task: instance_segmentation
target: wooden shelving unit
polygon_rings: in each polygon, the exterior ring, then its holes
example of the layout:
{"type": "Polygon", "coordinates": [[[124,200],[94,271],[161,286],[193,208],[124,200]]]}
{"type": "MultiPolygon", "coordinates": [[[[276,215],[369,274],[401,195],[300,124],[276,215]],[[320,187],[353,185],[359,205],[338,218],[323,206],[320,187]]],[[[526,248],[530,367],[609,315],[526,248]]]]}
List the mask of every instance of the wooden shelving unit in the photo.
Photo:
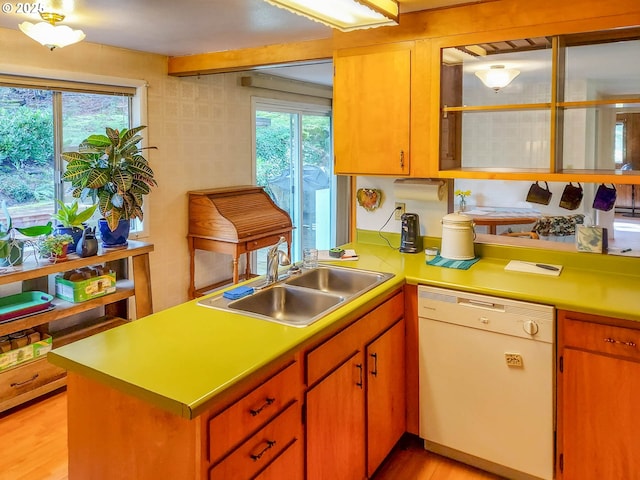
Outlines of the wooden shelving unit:
{"type": "MultiPolygon", "coordinates": [[[[71,254],[68,261],[52,264],[43,259],[37,262],[32,258],[16,269],[0,269],[0,286],[20,282],[22,291],[38,290],[54,294],[51,290],[53,283],[49,277],[68,270],[101,264],[117,272],[116,292],[81,303],[73,303],[57,298],[52,301],[53,308],[33,315],[0,324],[0,336],[31,328],[47,333],[53,332],[53,348],[61,346],[152,313],[151,287],[149,265],[149,253],[153,251],[153,245],[130,240],[126,248],[110,250],[100,250],[97,256],[81,258],[71,254]],[[96,310],[95,317],[81,321],[63,329],[55,329],[54,322],[79,314],[96,310]],[[128,300],[135,296],[135,312],[129,312],[128,300]]],[[[47,362],[46,357],[34,360],[0,372],[0,412],[8,409],[66,385],[66,371],[47,362]]]]}

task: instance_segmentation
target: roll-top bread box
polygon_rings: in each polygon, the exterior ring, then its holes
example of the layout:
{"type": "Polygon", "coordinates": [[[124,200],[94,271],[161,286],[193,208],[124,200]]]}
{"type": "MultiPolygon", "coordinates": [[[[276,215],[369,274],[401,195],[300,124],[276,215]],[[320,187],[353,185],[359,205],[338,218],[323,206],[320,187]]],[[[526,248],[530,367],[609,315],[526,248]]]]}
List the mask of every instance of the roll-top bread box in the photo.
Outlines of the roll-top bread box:
{"type": "MultiPolygon", "coordinates": [[[[190,253],[191,281],[189,291],[190,298],[194,298],[225,282],[196,289],[194,284],[195,250],[200,249],[231,255],[233,259],[233,283],[239,282],[238,261],[240,255],[275,244],[282,235],[286,238],[290,254],[292,223],[287,212],[277,206],[261,186],[238,186],[224,188],[189,191],[189,231],[188,236],[190,253]]],[[[247,254],[245,273],[245,279],[251,275],[249,256],[247,254]]]]}

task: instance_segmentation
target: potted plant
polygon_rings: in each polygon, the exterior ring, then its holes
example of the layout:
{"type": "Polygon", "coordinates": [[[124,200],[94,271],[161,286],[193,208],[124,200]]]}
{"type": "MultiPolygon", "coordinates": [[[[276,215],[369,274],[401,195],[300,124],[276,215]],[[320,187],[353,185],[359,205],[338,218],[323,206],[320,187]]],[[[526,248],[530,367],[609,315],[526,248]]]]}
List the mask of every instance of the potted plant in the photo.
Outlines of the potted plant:
{"type": "Polygon", "coordinates": [[[66,260],[67,256],[68,247],[73,241],[72,235],[66,234],[59,234],[57,235],[48,235],[40,240],[38,244],[39,251],[42,258],[47,258],[54,263],[58,261],[66,260]]]}
{"type": "Polygon", "coordinates": [[[144,196],[150,193],[152,187],[157,186],[153,171],[142,154],[144,148],[139,146],[142,136],[137,134],[147,126],[140,126],[130,129],[119,130],[106,127],[106,135],[91,135],[80,144],[78,151],[62,153],[62,158],[68,163],[62,179],[70,182],[73,187],[72,195],[76,198],[90,198],[96,203],[103,218],[99,222],[98,226],[101,233],[103,246],[108,247],[124,245],[128,236],[131,219],[143,219],[143,207],[144,196]]]}
{"type": "Polygon", "coordinates": [[[57,199],[58,207],[58,211],[51,216],[60,223],[55,228],[56,234],[68,234],[72,236],[73,241],[69,248],[71,252],[76,250],[76,246],[83,234],[85,224],[93,215],[98,205],[94,204],[79,212],[78,213],[79,205],[76,199],[72,204],[67,205],[57,199]]]}
{"type": "Polygon", "coordinates": [[[36,237],[42,235],[49,235],[52,231],[51,221],[45,225],[41,225],[26,227],[14,227],[12,218],[10,214],[4,199],[1,204],[6,223],[6,227],[0,222],[0,265],[7,266],[21,265],[23,258],[24,240],[16,238],[16,232],[26,237],[36,237]]]}

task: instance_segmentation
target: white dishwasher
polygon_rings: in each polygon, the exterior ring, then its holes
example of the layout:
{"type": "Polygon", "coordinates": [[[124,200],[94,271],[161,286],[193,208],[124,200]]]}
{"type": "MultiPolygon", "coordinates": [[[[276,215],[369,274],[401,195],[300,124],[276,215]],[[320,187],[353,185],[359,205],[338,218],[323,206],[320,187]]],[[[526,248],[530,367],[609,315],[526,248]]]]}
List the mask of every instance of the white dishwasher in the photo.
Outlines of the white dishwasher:
{"type": "Polygon", "coordinates": [[[555,347],[555,311],[553,307],[420,285],[418,292],[420,372],[420,434],[426,449],[514,480],[552,479],[554,475],[555,392],[554,387],[555,347]]]}

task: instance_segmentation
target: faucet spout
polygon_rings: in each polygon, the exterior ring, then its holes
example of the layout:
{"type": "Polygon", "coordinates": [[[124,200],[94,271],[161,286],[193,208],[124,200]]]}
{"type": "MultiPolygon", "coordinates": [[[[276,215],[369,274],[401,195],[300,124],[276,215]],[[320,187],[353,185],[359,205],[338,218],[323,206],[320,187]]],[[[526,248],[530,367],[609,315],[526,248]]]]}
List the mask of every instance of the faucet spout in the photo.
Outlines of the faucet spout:
{"type": "Polygon", "coordinates": [[[279,246],[286,241],[285,237],[281,236],[277,243],[267,250],[267,262],[266,285],[274,284],[278,279],[278,267],[281,266],[290,265],[290,260],[287,254],[283,251],[279,249],[279,246]]]}

